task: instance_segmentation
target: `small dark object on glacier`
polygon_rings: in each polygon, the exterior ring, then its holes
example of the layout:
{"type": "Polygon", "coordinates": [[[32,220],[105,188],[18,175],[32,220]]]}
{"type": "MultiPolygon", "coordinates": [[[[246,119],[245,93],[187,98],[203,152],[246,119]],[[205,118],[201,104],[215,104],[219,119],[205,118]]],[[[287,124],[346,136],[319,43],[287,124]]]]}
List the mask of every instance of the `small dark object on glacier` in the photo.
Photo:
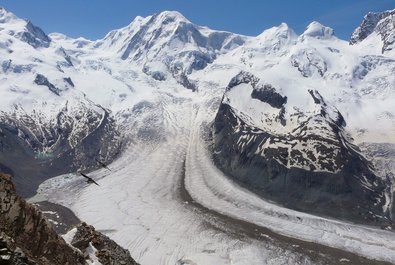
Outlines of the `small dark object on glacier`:
{"type": "Polygon", "coordinates": [[[81,175],[86,178],[87,178],[87,183],[91,184],[92,183],[96,184],[96,185],[100,186],[98,183],[91,178],[85,174],[80,172],[80,176],[81,175]]]}
{"type": "Polygon", "coordinates": [[[104,168],[108,169],[110,171],[112,170],[109,168],[108,167],[106,164],[97,159],[95,159],[98,164],[99,164],[104,168]]]}

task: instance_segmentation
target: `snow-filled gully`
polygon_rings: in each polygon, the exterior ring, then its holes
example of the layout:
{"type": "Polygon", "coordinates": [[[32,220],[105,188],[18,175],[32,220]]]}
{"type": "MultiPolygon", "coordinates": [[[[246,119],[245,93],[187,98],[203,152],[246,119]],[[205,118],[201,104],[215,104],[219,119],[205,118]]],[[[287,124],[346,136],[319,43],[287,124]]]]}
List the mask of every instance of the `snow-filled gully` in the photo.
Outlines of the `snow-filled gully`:
{"type": "Polygon", "coordinates": [[[172,96],[164,94],[160,97],[165,108],[163,128],[167,136],[166,139],[155,144],[134,144],[125,154],[110,165],[113,171],[100,170],[92,173],[100,183],[101,187],[85,185],[79,177],[66,178],[62,176],[47,181],[40,186],[39,192],[49,200],[70,207],[79,218],[93,225],[129,250],[134,258],[143,265],[174,264],[314,264],[386,264],[373,259],[395,263],[395,233],[323,218],[286,209],[263,200],[250,192],[239,187],[223,175],[213,164],[203,135],[204,131],[202,124],[212,121],[214,114],[207,102],[212,101],[192,96],[175,101],[172,96]]]}

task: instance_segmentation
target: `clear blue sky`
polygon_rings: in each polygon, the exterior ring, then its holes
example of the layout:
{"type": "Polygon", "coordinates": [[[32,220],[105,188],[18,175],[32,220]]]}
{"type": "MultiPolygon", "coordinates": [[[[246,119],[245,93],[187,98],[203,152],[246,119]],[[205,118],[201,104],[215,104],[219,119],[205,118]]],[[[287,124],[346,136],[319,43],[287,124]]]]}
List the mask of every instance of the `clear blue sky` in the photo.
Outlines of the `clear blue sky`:
{"type": "Polygon", "coordinates": [[[207,26],[213,29],[229,31],[246,35],[257,35],[266,29],[279,24],[284,21],[299,34],[300,34],[311,21],[316,20],[327,26],[334,28],[337,36],[343,39],[348,39],[352,32],[360,23],[366,13],[370,11],[374,12],[395,9],[395,0],[332,0],[328,1],[298,0],[189,0],[142,0],[138,1],[130,0],[43,0],[0,0],[0,5],[22,18],[28,19],[48,33],[55,32],[60,32],[72,37],[82,36],[93,40],[104,37],[110,30],[126,26],[137,16],[147,16],[165,10],[177,10],[195,24],[207,26]]]}

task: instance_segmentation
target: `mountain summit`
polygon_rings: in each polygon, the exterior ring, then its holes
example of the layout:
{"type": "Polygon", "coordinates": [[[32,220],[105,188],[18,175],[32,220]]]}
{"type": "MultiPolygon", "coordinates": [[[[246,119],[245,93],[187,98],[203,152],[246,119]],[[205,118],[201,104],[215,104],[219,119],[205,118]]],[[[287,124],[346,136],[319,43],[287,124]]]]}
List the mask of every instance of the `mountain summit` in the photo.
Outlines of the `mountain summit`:
{"type": "Polygon", "coordinates": [[[204,68],[216,58],[217,54],[234,48],[243,44],[244,40],[242,36],[227,32],[214,31],[203,27],[198,26],[192,23],[179,13],[174,11],[166,11],[144,18],[138,17],[127,27],[110,32],[103,40],[99,41],[94,45],[97,47],[102,47],[116,52],[116,56],[119,56],[123,60],[133,61],[139,63],[143,68],[144,72],[159,80],[163,80],[169,78],[168,71],[174,74],[181,73],[190,73],[194,70],[199,70],[204,68]]]}
{"type": "Polygon", "coordinates": [[[363,41],[373,34],[381,38],[382,44],[382,53],[384,53],[393,50],[395,46],[395,8],[394,10],[376,13],[368,13],[364,18],[361,24],[352,34],[350,42],[351,45],[362,42],[363,41]]]}
{"type": "Polygon", "coordinates": [[[35,48],[48,48],[50,44],[51,40],[41,29],[33,24],[29,21],[26,21],[17,17],[13,14],[0,7],[0,24],[6,24],[6,28],[2,30],[0,34],[4,34],[15,37],[30,45],[35,48]]]}

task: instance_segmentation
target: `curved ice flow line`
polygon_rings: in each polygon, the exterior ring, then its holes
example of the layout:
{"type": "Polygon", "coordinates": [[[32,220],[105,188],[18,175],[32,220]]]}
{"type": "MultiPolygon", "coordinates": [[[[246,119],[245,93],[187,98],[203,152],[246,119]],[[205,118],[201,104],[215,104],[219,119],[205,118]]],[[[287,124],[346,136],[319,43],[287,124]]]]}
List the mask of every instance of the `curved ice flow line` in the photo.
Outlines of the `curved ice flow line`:
{"type": "Polygon", "coordinates": [[[105,170],[92,171],[101,185],[100,189],[87,185],[78,177],[66,178],[62,176],[49,180],[39,187],[50,201],[57,202],[70,207],[83,220],[94,225],[99,230],[107,230],[110,237],[131,251],[133,257],[143,264],[176,264],[181,260],[188,260],[200,264],[245,264],[246,260],[251,264],[295,264],[298,259],[298,254],[273,246],[271,242],[262,242],[254,240],[246,242],[228,236],[205,226],[204,219],[188,207],[183,207],[178,198],[178,184],[185,157],[185,184],[193,199],[204,207],[231,217],[266,227],[280,234],[339,248],[371,258],[393,261],[395,252],[390,241],[395,241],[392,233],[321,218],[283,208],[265,201],[248,191],[239,187],[229,180],[212,164],[206,143],[202,140],[201,125],[213,120],[216,108],[211,108],[207,111],[207,100],[195,101],[174,105],[171,98],[163,97],[166,121],[164,125],[168,136],[166,140],[152,146],[140,145],[132,148],[109,166],[114,170],[110,174],[105,170]],[[362,232],[367,239],[359,239],[362,232]],[[199,111],[204,105],[205,111],[199,111]]]}
{"type": "Polygon", "coordinates": [[[221,264],[244,265],[248,261],[249,265],[269,264],[273,265],[282,264],[296,264],[301,257],[300,253],[287,249],[283,249],[269,242],[262,242],[252,239],[244,240],[206,226],[208,222],[179,198],[179,183],[193,122],[196,115],[196,109],[191,101],[177,105],[169,104],[167,97],[163,97],[166,120],[165,125],[167,136],[165,140],[151,146],[143,145],[137,145],[137,150],[133,147],[110,166],[113,171],[100,170],[90,173],[101,184],[100,188],[87,185],[79,176],[72,176],[67,178],[60,176],[47,181],[40,185],[40,191],[51,201],[65,205],[71,208],[79,218],[93,225],[99,230],[108,231],[107,235],[124,247],[130,250],[133,257],[142,264],[164,265],[175,264],[221,264]]]}
{"type": "MultiPolygon", "coordinates": [[[[369,258],[395,263],[395,233],[369,227],[316,216],[288,209],[269,202],[261,198],[231,181],[214,165],[207,147],[202,138],[199,119],[196,119],[195,128],[192,132],[187,153],[185,185],[193,199],[205,207],[231,217],[253,223],[260,226],[268,228],[277,233],[306,241],[313,242],[348,251],[369,258]]],[[[200,120],[205,120],[202,116],[200,120]]]]}

